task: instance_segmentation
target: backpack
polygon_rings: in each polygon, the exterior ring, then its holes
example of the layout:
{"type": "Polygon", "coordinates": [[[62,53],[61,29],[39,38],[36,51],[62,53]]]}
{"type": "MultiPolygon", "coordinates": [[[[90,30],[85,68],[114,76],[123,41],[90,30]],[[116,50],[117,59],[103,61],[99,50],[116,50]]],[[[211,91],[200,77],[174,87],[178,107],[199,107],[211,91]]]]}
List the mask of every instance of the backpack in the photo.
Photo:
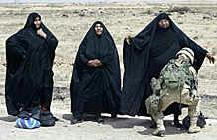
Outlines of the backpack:
{"type": "MultiPolygon", "coordinates": [[[[202,114],[202,112],[200,112],[200,113],[197,117],[197,126],[201,128],[204,128],[206,124],[206,120],[204,120],[208,118],[206,117],[202,114]]],[[[184,129],[188,130],[190,126],[190,118],[188,114],[182,121],[182,126],[183,124],[184,129]]]]}
{"type": "Polygon", "coordinates": [[[169,62],[164,68],[161,72],[162,79],[164,80],[163,84],[163,88],[164,87],[171,89],[177,89],[184,86],[184,83],[188,80],[189,74],[188,76],[190,64],[188,63],[183,63],[179,65],[181,66],[177,66],[175,63],[175,60],[170,60],[169,62]]]}

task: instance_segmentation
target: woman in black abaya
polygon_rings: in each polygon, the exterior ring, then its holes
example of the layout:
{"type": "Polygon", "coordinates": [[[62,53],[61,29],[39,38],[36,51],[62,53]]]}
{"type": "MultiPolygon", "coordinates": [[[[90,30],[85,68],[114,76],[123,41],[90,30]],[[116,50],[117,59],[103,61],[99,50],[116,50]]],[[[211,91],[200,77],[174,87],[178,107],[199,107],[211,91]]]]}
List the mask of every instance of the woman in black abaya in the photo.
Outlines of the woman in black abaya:
{"type": "Polygon", "coordinates": [[[119,98],[121,91],[121,82],[119,61],[118,54],[115,44],[112,37],[102,22],[98,21],[94,23],[85,36],[79,47],[77,55],[73,68],[70,91],[71,93],[71,110],[73,114],[72,124],[80,122],[84,119],[84,113],[92,113],[96,115],[96,119],[99,123],[104,121],[101,117],[101,113],[110,113],[114,115],[118,112],[119,108],[119,98]]]}
{"type": "Polygon", "coordinates": [[[17,116],[25,114],[30,114],[30,116],[39,119],[39,113],[41,109],[43,115],[43,111],[47,112],[44,114],[50,114],[50,107],[52,99],[53,85],[53,73],[52,68],[55,55],[55,50],[59,41],[56,38],[41,21],[41,16],[37,13],[31,13],[28,17],[25,26],[19,31],[10,37],[6,41],[6,58],[7,64],[5,89],[6,103],[8,114],[17,116]]]}
{"type": "MultiPolygon", "coordinates": [[[[161,70],[170,59],[175,57],[175,55],[181,48],[185,47],[189,47],[194,51],[195,55],[195,60],[193,66],[198,71],[202,64],[205,57],[207,57],[210,61],[214,63],[214,57],[211,55],[204,49],[198,45],[193,41],[178,28],[169,17],[166,13],[161,13],[150,23],[146,26],[144,30],[134,37],[133,38],[129,37],[125,39],[124,46],[124,63],[125,69],[123,87],[123,93],[121,107],[120,111],[124,114],[133,115],[147,115],[145,105],[145,99],[151,95],[152,93],[150,86],[150,79],[154,77],[158,78],[159,74],[161,70]]],[[[166,115],[170,114],[174,114],[174,123],[179,125],[178,117],[181,112],[180,105],[175,103],[170,106],[164,113],[166,115]]]]}

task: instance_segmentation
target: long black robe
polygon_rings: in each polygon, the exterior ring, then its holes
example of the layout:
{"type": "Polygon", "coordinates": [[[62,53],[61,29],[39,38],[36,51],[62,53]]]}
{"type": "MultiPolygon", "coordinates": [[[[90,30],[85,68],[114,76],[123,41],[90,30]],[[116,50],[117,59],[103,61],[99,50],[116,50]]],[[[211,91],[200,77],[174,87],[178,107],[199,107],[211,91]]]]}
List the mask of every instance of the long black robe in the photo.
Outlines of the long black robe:
{"type": "Polygon", "coordinates": [[[6,71],[5,92],[6,103],[8,114],[12,115],[16,115],[22,111],[26,111],[31,112],[34,107],[45,106],[49,111],[52,98],[53,86],[53,73],[52,68],[55,55],[55,50],[57,46],[58,41],[54,35],[48,30],[42,22],[41,27],[46,34],[47,34],[47,38],[45,39],[36,34],[36,30],[34,24],[34,20],[36,17],[40,17],[40,15],[36,13],[31,13],[28,17],[24,28],[19,31],[10,37],[6,41],[6,55],[7,67],[6,71]]]}
{"type": "Polygon", "coordinates": [[[98,21],[94,23],[85,36],[79,47],[75,61],[73,66],[73,70],[70,88],[71,100],[71,110],[74,116],[77,114],[86,113],[100,113],[104,112],[109,113],[116,113],[119,109],[119,100],[121,92],[121,81],[119,60],[118,53],[114,42],[112,37],[102,22],[98,21]],[[87,66],[87,61],[93,59],[99,59],[103,65],[95,68],[87,66]],[[96,35],[94,28],[96,24],[101,24],[103,28],[103,33],[99,36],[96,35]]]}
{"type": "MultiPolygon", "coordinates": [[[[192,49],[195,54],[195,58],[193,66],[198,71],[202,64],[207,52],[206,50],[202,48],[193,41],[178,28],[168,16],[167,14],[161,13],[150,23],[137,35],[132,39],[129,46],[124,40],[124,46],[123,50],[125,71],[124,73],[123,92],[120,112],[124,114],[133,115],[147,115],[145,105],[145,99],[151,95],[152,91],[150,85],[150,79],[153,77],[158,77],[161,70],[168,61],[172,58],[174,58],[176,53],[183,47],[188,47],[192,49]],[[158,26],[158,22],[162,19],[168,19],[170,23],[170,27],[166,29],[162,29],[158,26]]],[[[178,104],[172,104],[164,113],[166,115],[174,113],[175,114],[180,113],[180,109],[178,104]]]]}

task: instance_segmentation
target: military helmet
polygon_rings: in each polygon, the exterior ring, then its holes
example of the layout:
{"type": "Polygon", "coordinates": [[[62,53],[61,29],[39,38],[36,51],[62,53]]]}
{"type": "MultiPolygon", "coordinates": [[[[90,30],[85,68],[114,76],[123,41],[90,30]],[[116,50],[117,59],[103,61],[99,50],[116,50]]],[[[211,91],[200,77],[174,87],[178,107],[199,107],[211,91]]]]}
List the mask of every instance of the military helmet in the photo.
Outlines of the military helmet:
{"type": "Polygon", "coordinates": [[[194,53],[192,49],[185,47],[183,48],[179,51],[177,52],[176,56],[183,54],[188,57],[192,65],[194,61],[194,53]]]}

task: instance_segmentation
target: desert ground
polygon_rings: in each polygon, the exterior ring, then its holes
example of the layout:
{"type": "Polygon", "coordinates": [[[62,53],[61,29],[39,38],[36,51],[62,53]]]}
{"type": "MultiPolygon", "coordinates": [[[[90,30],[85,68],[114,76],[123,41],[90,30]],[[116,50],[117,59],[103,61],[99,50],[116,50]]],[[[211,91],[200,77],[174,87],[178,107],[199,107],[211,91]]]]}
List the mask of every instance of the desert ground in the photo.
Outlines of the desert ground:
{"type": "MultiPolygon", "coordinates": [[[[170,5],[166,4],[147,4],[143,3],[131,4],[104,4],[43,4],[13,5],[1,4],[0,7],[0,140],[36,140],[40,139],[65,140],[144,140],[162,139],[175,140],[204,140],[216,140],[217,134],[217,64],[210,64],[206,58],[199,72],[199,92],[202,98],[200,106],[201,110],[208,119],[206,127],[199,133],[189,135],[186,131],[178,130],[172,126],[172,116],[165,117],[166,131],[166,137],[162,138],[155,137],[150,134],[154,130],[149,127],[150,119],[146,117],[140,117],[118,116],[118,118],[113,120],[108,117],[109,115],[105,113],[105,124],[100,124],[89,121],[80,124],[70,125],[70,120],[71,115],[70,110],[69,85],[70,83],[73,64],[78,47],[85,34],[94,21],[99,20],[103,21],[115,40],[118,49],[121,62],[121,69],[123,74],[122,52],[123,40],[128,35],[134,36],[146,26],[159,12],[163,11],[168,12],[173,20],[181,29],[198,43],[212,53],[217,57],[217,4],[174,4],[170,5]],[[43,21],[56,36],[59,40],[59,44],[56,53],[54,69],[55,77],[54,75],[55,83],[52,107],[52,112],[60,119],[55,126],[50,128],[42,127],[38,129],[30,130],[19,129],[15,127],[15,118],[7,115],[4,96],[4,88],[6,64],[5,59],[5,40],[11,35],[23,27],[29,13],[34,11],[39,12],[42,16],[43,21]]],[[[187,114],[184,108],[182,118],[187,114]]]]}

